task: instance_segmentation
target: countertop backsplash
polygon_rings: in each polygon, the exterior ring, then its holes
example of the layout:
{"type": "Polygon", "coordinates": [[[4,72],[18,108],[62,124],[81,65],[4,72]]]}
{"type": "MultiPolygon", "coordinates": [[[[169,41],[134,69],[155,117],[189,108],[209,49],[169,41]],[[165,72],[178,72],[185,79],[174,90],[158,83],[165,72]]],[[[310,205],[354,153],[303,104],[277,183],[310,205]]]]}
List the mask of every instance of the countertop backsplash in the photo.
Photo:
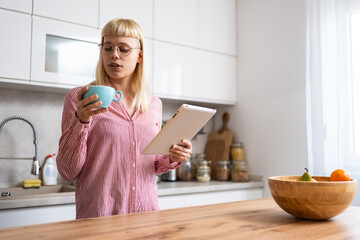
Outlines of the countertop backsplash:
{"type": "MultiPolygon", "coordinates": [[[[37,132],[38,148],[38,154],[41,164],[43,164],[46,156],[50,154],[57,153],[58,147],[58,143],[61,133],[61,122],[64,98],[66,93],[57,93],[34,91],[17,90],[0,88],[0,122],[7,117],[15,115],[20,115],[31,121],[35,127],[37,132]]],[[[0,137],[0,157],[21,157],[32,158],[34,154],[33,133],[31,127],[23,121],[15,120],[6,123],[2,131],[0,137]]],[[[22,180],[29,179],[40,178],[30,174],[32,160],[8,160],[0,160],[0,187],[21,186],[22,180]]],[[[192,141],[194,154],[204,152],[208,132],[212,131],[214,123],[213,118],[205,125],[204,130],[205,134],[198,134],[192,141]]],[[[169,102],[163,101],[163,120],[168,120],[182,103],[169,102]]],[[[62,179],[58,174],[58,184],[69,184],[62,179]]]]}

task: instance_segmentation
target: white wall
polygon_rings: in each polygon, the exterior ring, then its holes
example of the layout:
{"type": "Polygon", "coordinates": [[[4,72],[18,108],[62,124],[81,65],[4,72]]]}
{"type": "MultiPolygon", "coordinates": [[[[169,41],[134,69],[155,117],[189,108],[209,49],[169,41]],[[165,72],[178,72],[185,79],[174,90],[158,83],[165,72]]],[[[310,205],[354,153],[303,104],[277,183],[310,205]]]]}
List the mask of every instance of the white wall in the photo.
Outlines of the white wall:
{"type": "MultiPolygon", "coordinates": [[[[305,109],[305,76],[306,68],[305,64],[306,50],[306,15],[305,0],[237,0],[238,34],[237,44],[238,54],[238,83],[237,88],[238,102],[236,106],[224,108],[231,114],[229,128],[234,131],[234,140],[244,142],[245,148],[245,157],[249,162],[251,175],[263,175],[266,184],[265,195],[270,197],[267,186],[267,177],[278,175],[301,175],[307,165],[307,156],[306,122],[305,109]]],[[[220,121],[218,116],[215,128],[220,128],[220,121]]]]}

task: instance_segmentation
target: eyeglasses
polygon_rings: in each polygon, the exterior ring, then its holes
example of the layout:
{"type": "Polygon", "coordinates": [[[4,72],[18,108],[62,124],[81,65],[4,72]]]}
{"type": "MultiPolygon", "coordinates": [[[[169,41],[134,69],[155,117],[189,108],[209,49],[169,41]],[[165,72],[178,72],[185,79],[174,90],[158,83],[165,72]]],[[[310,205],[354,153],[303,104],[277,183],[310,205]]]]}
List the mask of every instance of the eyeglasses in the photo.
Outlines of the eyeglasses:
{"type": "Polygon", "coordinates": [[[109,54],[109,55],[112,54],[115,48],[117,49],[117,52],[120,56],[125,57],[131,54],[132,49],[141,49],[140,47],[138,48],[133,48],[127,44],[125,43],[120,44],[116,47],[110,42],[106,42],[98,45],[102,53],[109,54]]]}

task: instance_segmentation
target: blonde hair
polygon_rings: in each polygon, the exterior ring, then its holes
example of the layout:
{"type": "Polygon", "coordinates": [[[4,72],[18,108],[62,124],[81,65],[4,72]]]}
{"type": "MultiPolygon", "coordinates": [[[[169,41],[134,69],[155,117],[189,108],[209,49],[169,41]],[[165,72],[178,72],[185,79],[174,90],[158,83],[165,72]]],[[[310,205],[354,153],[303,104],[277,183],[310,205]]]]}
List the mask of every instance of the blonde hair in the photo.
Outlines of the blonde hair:
{"type": "MultiPolygon", "coordinates": [[[[130,19],[125,19],[117,18],[110,21],[106,24],[102,30],[101,39],[101,43],[105,42],[104,41],[104,36],[119,36],[130,37],[134,38],[139,39],[141,49],[143,53],[143,57],[141,62],[137,64],[135,68],[132,82],[135,93],[135,97],[133,103],[133,107],[139,108],[142,112],[146,112],[149,108],[150,104],[148,97],[148,78],[146,66],[147,60],[147,55],[145,50],[146,48],[144,41],[144,36],[141,27],[134,21],[130,19]]],[[[89,84],[92,85],[103,85],[107,86],[111,85],[111,84],[105,71],[100,52],[100,55],[96,70],[96,80],[89,84]]]]}

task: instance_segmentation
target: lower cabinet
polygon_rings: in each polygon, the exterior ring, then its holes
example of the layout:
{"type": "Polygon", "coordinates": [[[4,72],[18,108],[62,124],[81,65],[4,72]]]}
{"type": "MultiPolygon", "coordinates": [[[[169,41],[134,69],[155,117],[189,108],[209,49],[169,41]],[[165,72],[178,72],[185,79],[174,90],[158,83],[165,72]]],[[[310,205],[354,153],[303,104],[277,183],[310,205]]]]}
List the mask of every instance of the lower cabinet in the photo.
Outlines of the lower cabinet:
{"type": "Polygon", "coordinates": [[[159,206],[160,210],[166,209],[186,207],[197,206],[202,205],[222,203],[231,202],[237,201],[248,200],[263,198],[263,192],[262,188],[256,188],[252,189],[234,190],[219,191],[200,193],[195,193],[179,195],[159,196],[159,206]]]}
{"type": "MultiPolygon", "coordinates": [[[[26,208],[6,209],[0,210],[0,229],[2,228],[22,226],[37,224],[47,223],[71,220],[76,220],[76,212],[75,203],[72,204],[65,204],[48,206],[30,207],[26,208]]],[[[221,203],[239,201],[245,200],[258,199],[263,197],[263,188],[249,188],[247,189],[218,191],[175,195],[159,196],[159,206],[160,210],[166,209],[186,207],[203,205],[221,203]]]]}
{"type": "MultiPolygon", "coordinates": [[[[75,204],[66,204],[62,205],[47,206],[35,207],[24,208],[10,209],[4,209],[0,210],[0,228],[12,227],[29,225],[46,223],[62,221],[71,220],[75,220],[76,216],[75,204]]],[[[28,237],[31,238],[31,236],[28,237]]]]}

